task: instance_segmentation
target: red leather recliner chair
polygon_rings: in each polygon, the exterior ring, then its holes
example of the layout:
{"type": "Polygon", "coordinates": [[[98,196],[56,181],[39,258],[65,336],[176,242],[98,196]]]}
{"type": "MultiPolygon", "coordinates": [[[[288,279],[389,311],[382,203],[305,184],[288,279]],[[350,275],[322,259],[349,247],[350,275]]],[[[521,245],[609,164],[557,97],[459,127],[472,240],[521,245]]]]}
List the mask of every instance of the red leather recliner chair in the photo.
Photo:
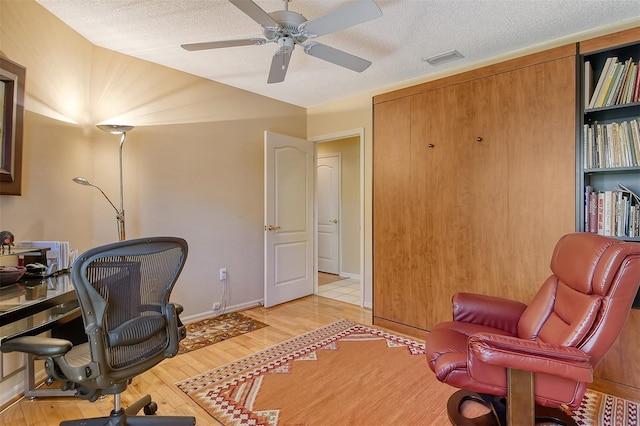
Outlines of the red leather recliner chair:
{"type": "Polygon", "coordinates": [[[460,293],[453,296],[453,321],[436,325],[426,339],[426,353],[429,365],[438,380],[464,390],[454,393],[448,403],[449,418],[453,424],[505,424],[510,421],[512,425],[533,424],[535,399],[537,420],[554,421],[563,424],[574,424],[573,419],[558,408],[563,404],[572,409],[579,407],[588,384],[593,381],[593,371],[622,330],[640,284],[640,244],[586,233],[576,233],[563,236],[556,245],[551,262],[552,274],[543,284],[529,305],[516,301],[490,296],[460,293]],[[462,416],[460,409],[466,399],[482,402],[493,410],[488,414],[472,419],[462,416]]]}

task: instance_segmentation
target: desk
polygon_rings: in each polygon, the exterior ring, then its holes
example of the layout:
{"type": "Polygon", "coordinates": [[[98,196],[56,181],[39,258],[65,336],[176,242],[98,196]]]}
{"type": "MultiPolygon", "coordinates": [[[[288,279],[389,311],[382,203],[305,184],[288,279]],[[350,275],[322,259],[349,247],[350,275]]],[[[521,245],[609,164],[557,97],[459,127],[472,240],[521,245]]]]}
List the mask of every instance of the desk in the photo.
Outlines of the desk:
{"type": "MultiPolygon", "coordinates": [[[[52,277],[44,278],[28,278],[17,283],[0,288],[0,345],[7,340],[22,336],[38,334],[61,327],[81,317],[81,313],[69,272],[52,277]]],[[[73,391],[61,391],[57,389],[35,389],[35,382],[34,360],[32,356],[27,355],[25,383],[25,397],[73,395],[73,391]]]]}

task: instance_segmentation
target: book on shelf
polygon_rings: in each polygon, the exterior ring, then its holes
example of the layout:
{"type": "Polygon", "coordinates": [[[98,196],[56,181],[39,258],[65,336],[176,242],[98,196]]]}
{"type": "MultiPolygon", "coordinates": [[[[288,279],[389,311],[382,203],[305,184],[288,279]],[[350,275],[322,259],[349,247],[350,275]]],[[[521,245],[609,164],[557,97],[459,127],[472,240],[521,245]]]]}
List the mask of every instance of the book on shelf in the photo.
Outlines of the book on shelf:
{"type": "Polygon", "coordinates": [[[620,96],[624,93],[623,87],[624,89],[625,84],[629,77],[628,73],[629,74],[631,70],[631,66],[633,63],[633,58],[630,58],[623,63],[618,63],[618,71],[612,84],[612,89],[604,105],[602,106],[611,106],[626,103],[624,96],[620,96]]]}
{"type": "Polygon", "coordinates": [[[598,106],[602,107],[606,106],[610,106],[612,99],[615,95],[620,78],[623,72],[624,65],[619,62],[615,62],[614,67],[609,79],[608,78],[607,90],[602,100],[598,106]]]}
{"type": "Polygon", "coordinates": [[[612,213],[613,205],[613,191],[608,190],[604,191],[603,218],[603,231],[602,235],[608,236],[612,236],[612,227],[613,221],[615,217],[612,213]]]}
{"type": "Polygon", "coordinates": [[[606,59],[604,66],[596,84],[595,89],[592,89],[594,79],[592,66],[590,61],[585,61],[584,76],[584,87],[585,101],[586,109],[590,109],[625,104],[639,101],[640,71],[640,61],[635,62],[632,57],[621,63],[615,55],[606,59]],[[586,101],[587,97],[590,101],[586,101]]]}
{"type": "MultiPolygon", "coordinates": [[[[629,123],[631,138],[631,142],[633,146],[636,160],[640,167],[640,121],[636,119],[634,123],[633,121],[629,123]]],[[[639,72],[640,75],[640,69],[639,72]]]]}
{"type": "Polygon", "coordinates": [[[636,238],[640,237],[640,197],[632,191],[620,183],[618,183],[619,188],[614,190],[607,190],[596,192],[592,190],[590,186],[585,187],[585,232],[591,232],[606,236],[613,236],[627,238],[636,238]]]}
{"type": "Polygon", "coordinates": [[[589,193],[588,203],[589,227],[584,229],[588,229],[588,232],[597,233],[598,231],[598,194],[594,192],[589,193]]]}
{"type": "Polygon", "coordinates": [[[603,85],[604,85],[608,75],[608,71],[614,58],[609,56],[605,62],[605,64],[596,85],[596,87],[589,103],[589,108],[596,108],[597,101],[601,96],[603,89],[603,85]]]}
{"type": "Polygon", "coordinates": [[[633,102],[632,101],[632,95],[633,85],[635,81],[635,73],[637,66],[633,61],[633,58],[629,58],[625,65],[625,72],[619,89],[614,104],[619,105],[633,102]]]}
{"type": "Polygon", "coordinates": [[[640,101],[640,97],[639,99],[640,93],[640,59],[636,65],[636,73],[635,86],[633,92],[633,102],[637,102],[640,101]]]}
{"type": "Polygon", "coordinates": [[[597,195],[597,233],[600,235],[604,235],[604,192],[598,192],[597,195]]]}
{"type": "Polygon", "coordinates": [[[591,64],[588,60],[584,62],[584,105],[588,107],[589,104],[594,91],[594,84],[593,69],[591,64]]]}
{"type": "Polygon", "coordinates": [[[588,169],[601,168],[635,167],[640,166],[640,118],[634,118],[634,119],[608,123],[605,124],[596,122],[583,125],[583,144],[584,156],[583,154],[584,167],[588,169]]]}

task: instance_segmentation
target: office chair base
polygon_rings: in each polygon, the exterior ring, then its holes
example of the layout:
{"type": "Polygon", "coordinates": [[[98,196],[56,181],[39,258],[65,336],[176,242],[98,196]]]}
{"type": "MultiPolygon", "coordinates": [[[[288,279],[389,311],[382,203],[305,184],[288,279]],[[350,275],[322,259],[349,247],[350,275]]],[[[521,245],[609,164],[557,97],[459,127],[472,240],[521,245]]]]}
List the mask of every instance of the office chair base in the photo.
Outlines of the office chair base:
{"type": "Polygon", "coordinates": [[[124,413],[119,415],[99,418],[73,420],[61,422],[59,426],[134,426],[138,425],[161,426],[196,426],[196,421],[195,417],[163,416],[128,416],[124,413]]]}
{"type": "Polygon", "coordinates": [[[125,408],[126,415],[132,416],[136,415],[142,409],[145,415],[153,415],[157,410],[157,403],[153,402],[150,395],[146,395],[137,401],[133,403],[128,407],[125,408]]]}
{"type": "MultiPolygon", "coordinates": [[[[447,411],[450,422],[455,426],[508,426],[506,403],[506,398],[463,390],[459,390],[450,397],[447,403],[447,411]],[[492,410],[486,414],[473,418],[469,418],[462,415],[461,410],[463,404],[470,401],[478,403],[492,410]]],[[[561,426],[578,426],[573,418],[560,409],[535,405],[535,423],[545,422],[561,426]]]]}
{"type": "Polygon", "coordinates": [[[159,416],[110,416],[101,418],[83,419],[60,422],[60,426],[134,426],[138,425],[161,426],[196,426],[196,418],[194,417],[159,416]]]}
{"type": "Polygon", "coordinates": [[[121,408],[118,410],[112,410],[111,415],[107,417],[88,419],[65,421],[59,424],[62,426],[129,426],[142,425],[165,426],[195,426],[195,418],[187,416],[182,417],[174,416],[154,416],[157,409],[157,404],[151,400],[151,395],[146,395],[126,408],[121,408]],[[142,409],[147,416],[135,416],[142,409]]]}

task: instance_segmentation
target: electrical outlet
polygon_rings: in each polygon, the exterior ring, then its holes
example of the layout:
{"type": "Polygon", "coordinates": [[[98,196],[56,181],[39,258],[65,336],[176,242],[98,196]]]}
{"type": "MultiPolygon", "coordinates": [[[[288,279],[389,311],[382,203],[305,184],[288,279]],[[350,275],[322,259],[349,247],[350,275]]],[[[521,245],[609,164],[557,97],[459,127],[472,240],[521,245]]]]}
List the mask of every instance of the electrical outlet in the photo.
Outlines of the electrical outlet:
{"type": "Polygon", "coordinates": [[[213,304],[213,310],[216,311],[214,310],[219,310],[221,306],[221,304],[216,302],[216,303],[213,304]]]}
{"type": "Polygon", "coordinates": [[[227,269],[225,268],[221,268],[219,271],[219,280],[221,281],[225,281],[227,278],[227,269]]]}

